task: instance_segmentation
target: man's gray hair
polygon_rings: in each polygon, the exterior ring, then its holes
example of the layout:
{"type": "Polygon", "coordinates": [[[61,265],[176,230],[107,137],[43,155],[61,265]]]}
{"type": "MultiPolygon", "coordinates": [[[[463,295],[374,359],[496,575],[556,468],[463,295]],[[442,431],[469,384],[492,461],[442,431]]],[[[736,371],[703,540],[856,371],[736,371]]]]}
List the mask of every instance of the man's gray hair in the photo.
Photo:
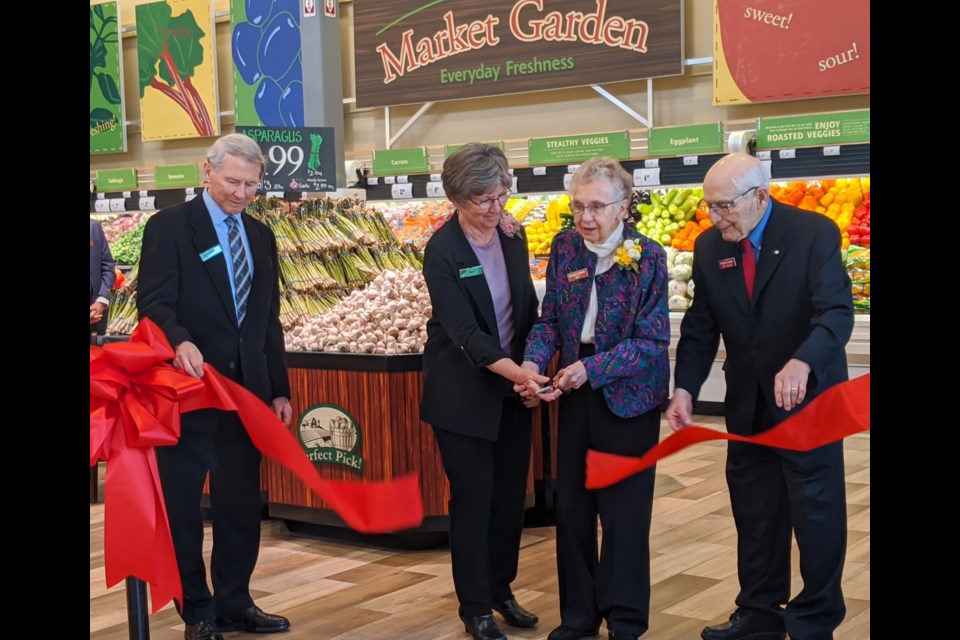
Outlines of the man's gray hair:
{"type": "Polygon", "coordinates": [[[746,163],[746,170],[737,176],[733,177],[732,181],[738,193],[742,193],[751,188],[757,187],[769,190],[771,178],[770,170],[768,165],[755,157],[751,156],[751,162],[746,163]]]}
{"type": "Polygon", "coordinates": [[[206,158],[207,163],[216,171],[222,168],[227,155],[238,157],[252,164],[259,165],[261,179],[265,173],[266,161],[257,143],[251,138],[242,134],[233,133],[224,136],[215,141],[208,150],[206,158]]]}

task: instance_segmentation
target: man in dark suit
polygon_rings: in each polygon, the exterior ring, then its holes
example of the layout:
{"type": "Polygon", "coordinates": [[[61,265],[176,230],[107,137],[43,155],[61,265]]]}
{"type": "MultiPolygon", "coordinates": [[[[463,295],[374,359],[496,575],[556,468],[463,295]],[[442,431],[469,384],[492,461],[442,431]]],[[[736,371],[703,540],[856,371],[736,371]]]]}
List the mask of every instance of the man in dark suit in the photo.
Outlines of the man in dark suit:
{"type": "MultiPolygon", "coordinates": [[[[666,414],[674,430],[690,425],[694,401],[710,370],[721,336],[725,345],[726,421],[728,432],[750,436],[770,429],[829,387],[848,379],[845,347],[854,326],[851,283],[842,262],[840,229],[829,218],[775,202],[768,193],[769,169],[757,159],[747,154],[732,154],[719,160],[705,175],[704,203],[715,226],[702,234],[695,245],[693,273],[696,295],[682,322],[675,372],[675,392],[666,414]]],[[[840,585],[846,546],[846,513],[842,441],[803,453],[730,442],[726,472],[738,538],[739,607],[725,623],[704,628],[702,640],[783,640],[787,633],[794,640],[829,640],[846,613],[840,585]],[[803,589],[791,601],[791,532],[798,541],[803,589]]]]}
{"type": "Polygon", "coordinates": [[[106,328],[106,312],[110,302],[110,291],[115,281],[115,262],[113,258],[100,223],[96,220],[90,219],[90,328],[91,334],[103,335],[106,328]]]}
{"type": "MultiPolygon", "coordinates": [[[[253,139],[232,133],[216,141],[208,150],[204,171],[208,186],[200,197],[157,213],[147,222],[144,232],[138,283],[138,310],[141,318],[149,318],[161,328],[177,353],[172,365],[194,377],[202,378],[204,362],[251,391],[271,406],[279,419],[289,425],[292,415],[282,330],[279,320],[278,258],[275,238],[268,227],[242,212],[255,196],[266,162],[253,139]]],[[[262,633],[286,631],[291,623],[284,617],[267,614],[254,605],[248,586],[258,556],[260,536],[260,453],[251,442],[236,413],[210,409],[183,414],[180,439],[174,447],[157,447],[157,460],[183,588],[183,601],[175,603],[186,624],[185,640],[220,640],[222,631],[239,630],[262,633]],[[205,476],[209,470],[214,544],[211,565],[213,595],[208,588],[203,557],[203,521],[200,502],[205,476]]]]}

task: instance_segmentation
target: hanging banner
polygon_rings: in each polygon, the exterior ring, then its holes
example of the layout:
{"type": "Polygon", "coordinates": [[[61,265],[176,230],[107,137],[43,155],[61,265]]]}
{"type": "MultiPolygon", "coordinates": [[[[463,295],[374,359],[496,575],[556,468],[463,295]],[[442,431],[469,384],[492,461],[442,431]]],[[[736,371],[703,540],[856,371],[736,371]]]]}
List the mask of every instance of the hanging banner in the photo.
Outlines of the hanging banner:
{"type": "Polygon", "coordinates": [[[172,188],[200,186],[202,182],[199,168],[197,164],[186,164],[184,165],[176,165],[156,166],[155,171],[155,184],[157,188],[172,188]]]}
{"type": "Polygon", "coordinates": [[[864,0],[714,0],[714,84],[713,105],[717,106],[870,93],[870,1],[864,0]]]}
{"type": "Polygon", "coordinates": [[[386,150],[375,150],[373,160],[373,174],[377,176],[402,175],[413,173],[426,173],[429,169],[429,164],[425,146],[408,149],[386,150]]]}
{"type": "Polygon", "coordinates": [[[757,149],[767,149],[860,143],[870,143],[870,110],[832,113],[789,117],[757,118],[756,131],[757,149]]]}
{"type": "Polygon", "coordinates": [[[128,169],[98,170],[96,174],[96,190],[103,192],[115,192],[136,189],[138,183],[136,170],[133,167],[128,169]]]}
{"type": "Polygon", "coordinates": [[[144,141],[216,136],[220,134],[219,104],[217,83],[214,17],[211,0],[170,0],[136,5],[136,19],[142,136],[144,141]]]}
{"type": "Polygon", "coordinates": [[[123,70],[120,43],[118,1],[91,5],[90,12],[90,154],[126,152],[125,109],[123,98],[123,70]]]}
{"type": "Polygon", "coordinates": [[[482,4],[471,0],[354,0],[354,23],[356,74],[356,105],[361,108],[507,94],[675,75],[683,73],[683,0],[490,0],[482,4]]]}
{"type": "Polygon", "coordinates": [[[691,154],[719,153],[723,151],[723,125],[719,121],[714,123],[698,125],[688,125],[673,127],[662,127],[650,128],[648,136],[648,155],[653,156],[674,156],[691,154]]]}
{"type": "MultiPolygon", "coordinates": [[[[230,0],[232,68],[234,80],[234,105],[237,126],[304,127],[304,92],[301,41],[300,8],[298,0],[271,0],[256,2],[245,0],[230,0]]],[[[306,0],[303,11],[305,17],[316,16],[316,5],[310,0],[306,0]]]]}
{"type": "Polygon", "coordinates": [[[275,127],[247,127],[237,126],[236,132],[250,137],[257,141],[268,163],[262,182],[263,191],[336,191],[335,135],[332,127],[279,128],[275,127]]]}

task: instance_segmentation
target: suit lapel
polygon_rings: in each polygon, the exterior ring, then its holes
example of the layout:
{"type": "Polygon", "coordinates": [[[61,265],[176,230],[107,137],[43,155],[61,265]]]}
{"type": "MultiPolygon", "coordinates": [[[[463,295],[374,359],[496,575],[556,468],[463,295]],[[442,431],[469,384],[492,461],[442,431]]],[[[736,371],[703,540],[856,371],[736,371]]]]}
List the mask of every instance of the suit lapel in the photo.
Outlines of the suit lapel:
{"type": "MultiPolygon", "coordinates": [[[[499,342],[499,333],[492,298],[484,275],[482,273],[475,275],[461,276],[460,280],[468,294],[477,302],[482,317],[490,333],[496,336],[499,342]]],[[[460,270],[480,266],[480,262],[465,236],[459,222],[459,214],[456,212],[452,232],[453,242],[453,260],[460,270]]]]}
{"type": "Polygon", "coordinates": [[[574,253],[568,264],[567,271],[557,275],[567,281],[570,293],[568,300],[572,309],[565,309],[565,311],[572,312],[574,320],[573,328],[576,338],[573,343],[579,343],[590,299],[596,271],[597,256],[587,248],[581,236],[577,233],[573,240],[574,244],[574,253]],[[571,275],[586,270],[586,277],[576,276],[574,280],[570,279],[571,275]]]}
{"type": "MultiPolygon", "coordinates": [[[[746,286],[741,257],[737,243],[725,241],[721,239],[718,243],[719,247],[714,264],[707,266],[711,269],[717,269],[720,273],[720,277],[730,291],[733,298],[744,314],[749,313],[749,302],[747,298],[746,286]]],[[[754,292],[754,298],[758,292],[755,285],[754,292]]]]}
{"type": "Polygon", "coordinates": [[[246,214],[242,214],[250,246],[253,270],[253,277],[246,318],[250,318],[250,310],[252,306],[259,305],[271,299],[273,285],[272,278],[275,275],[271,266],[272,260],[269,250],[269,242],[260,235],[261,228],[257,226],[254,220],[246,214]]]}
{"type": "Polygon", "coordinates": [[[757,270],[755,280],[753,300],[756,300],[783,259],[787,245],[785,241],[787,234],[783,217],[779,215],[778,204],[774,202],[762,242],[760,257],[757,263],[757,270]]]}
{"type": "MultiPolygon", "coordinates": [[[[232,258],[227,252],[219,256],[215,256],[203,262],[202,266],[211,279],[217,292],[219,298],[226,312],[237,326],[237,320],[235,306],[230,286],[228,273],[225,261],[232,258]]],[[[201,197],[197,196],[193,201],[200,204],[193,207],[190,223],[194,233],[192,240],[195,249],[199,255],[212,247],[219,246],[220,242],[215,230],[208,211],[201,197]]]]}

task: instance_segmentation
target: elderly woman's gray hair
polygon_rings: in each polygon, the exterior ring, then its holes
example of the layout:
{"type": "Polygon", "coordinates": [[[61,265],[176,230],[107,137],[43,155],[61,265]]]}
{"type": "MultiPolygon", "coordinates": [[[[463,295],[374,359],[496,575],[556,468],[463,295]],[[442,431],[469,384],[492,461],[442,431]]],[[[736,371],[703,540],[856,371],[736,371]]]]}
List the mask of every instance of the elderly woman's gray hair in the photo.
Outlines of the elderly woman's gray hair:
{"type": "Polygon", "coordinates": [[[509,189],[512,184],[512,177],[509,172],[509,166],[505,155],[502,150],[492,145],[473,142],[464,145],[445,160],[441,177],[445,193],[450,200],[461,203],[471,197],[484,194],[499,186],[509,189]]]}
{"type": "Polygon", "coordinates": [[[227,155],[238,157],[250,163],[259,165],[261,179],[265,173],[266,161],[257,143],[251,138],[242,134],[233,133],[224,136],[215,141],[208,150],[206,158],[207,163],[215,170],[221,169],[227,155]]]}
{"type": "Polygon", "coordinates": [[[633,178],[620,164],[617,160],[611,157],[597,157],[582,163],[571,177],[569,190],[572,194],[578,185],[588,183],[600,179],[608,179],[612,184],[619,200],[632,198],[633,190],[633,178]]]}

